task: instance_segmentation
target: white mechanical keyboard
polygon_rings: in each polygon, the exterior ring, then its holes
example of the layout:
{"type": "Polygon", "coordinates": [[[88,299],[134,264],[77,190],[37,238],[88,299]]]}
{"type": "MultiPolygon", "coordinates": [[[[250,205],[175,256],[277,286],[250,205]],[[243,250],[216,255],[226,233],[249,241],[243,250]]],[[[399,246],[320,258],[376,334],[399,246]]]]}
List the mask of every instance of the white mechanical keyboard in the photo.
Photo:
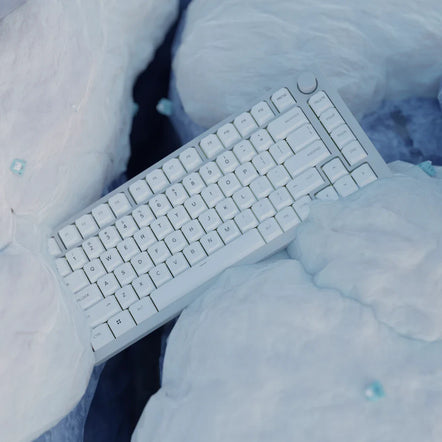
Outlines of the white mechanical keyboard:
{"type": "Polygon", "coordinates": [[[320,77],[305,72],[294,83],[258,100],[241,113],[225,120],[191,141],[61,225],[49,240],[49,249],[61,279],[84,312],[91,328],[91,344],[96,356],[96,363],[101,363],[179,314],[185,306],[203,291],[207,283],[231,265],[256,262],[284,247],[294,238],[296,227],[307,216],[309,202],[313,199],[333,200],[349,195],[378,178],[390,175],[389,169],[337,93],[320,77]]]}

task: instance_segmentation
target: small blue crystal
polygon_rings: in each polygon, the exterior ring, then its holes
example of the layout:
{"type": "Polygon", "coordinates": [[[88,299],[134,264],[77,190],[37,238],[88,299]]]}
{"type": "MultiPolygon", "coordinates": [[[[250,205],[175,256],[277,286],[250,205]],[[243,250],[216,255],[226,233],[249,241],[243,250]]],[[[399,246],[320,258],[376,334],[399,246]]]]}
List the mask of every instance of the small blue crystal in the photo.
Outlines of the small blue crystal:
{"type": "Polygon", "coordinates": [[[163,115],[170,116],[172,115],[173,105],[171,101],[169,99],[165,98],[161,98],[158,103],[156,107],[156,109],[159,113],[163,115]]]}
{"type": "Polygon", "coordinates": [[[423,162],[418,164],[418,168],[419,167],[426,173],[430,176],[433,177],[436,175],[436,172],[433,166],[431,161],[425,161],[423,162]]]}
{"type": "Polygon", "coordinates": [[[15,174],[20,176],[23,175],[25,169],[26,163],[26,161],[21,159],[14,159],[11,164],[10,166],[10,170],[15,174]]]}
{"type": "Polygon", "coordinates": [[[365,392],[366,399],[373,402],[378,400],[384,397],[385,393],[384,389],[382,385],[379,381],[375,381],[366,387],[365,392]]]}

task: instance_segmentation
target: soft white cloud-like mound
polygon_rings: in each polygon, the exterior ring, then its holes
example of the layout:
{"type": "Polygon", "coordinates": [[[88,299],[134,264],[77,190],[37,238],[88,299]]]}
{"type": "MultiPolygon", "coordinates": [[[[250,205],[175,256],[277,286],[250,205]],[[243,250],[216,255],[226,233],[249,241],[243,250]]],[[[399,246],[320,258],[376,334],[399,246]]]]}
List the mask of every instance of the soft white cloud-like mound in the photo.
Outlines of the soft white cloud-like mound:
{"type": "Polygon", "coordinates": [[[196,123],[208,127],[231,114],[238,112],[271,89],[277,89],[283,84],[292,85],[299,72],[306,70],[322,71],[338,88],[350,109],[359,116],[376,108],[383,99],[394,99],[424,95],[436,96],[442,69],[441,51],[442,43],[442,2],[438,0],[368,1],[324,0],[257,0],[249,1],[227,0],[193,0],[188,9],[186,26],[174,62],[178,90],[186,112],[196,123]]]}
{"type": "Polygon", "coordinates": [[[289,259],[275,262],[235,268],[226,272],[202,299],[193,304],[182,314],[170,336],[165,358],[162,388],[149,400],[132,438],[133,442],[165,442],[180,441],[207,442],[280,441],[313,442],[336,441],[383,442],[406,440],[410,442],[436,442],[442,439],[440,412],[442,405],[442,343],[428,344],[405,338],[377,321],[370,309],[331,290],[317,288],[298,262],[289,259]],[[374,381],[381,382],[386,396],[374,403],[366,399],[365,390],[374,381]]]}
{"type": "Polygon", "coordinates": [[[442,180],[428,177],[415,166],[397,162],[391,168],[404,174],[374,183],[353,196],[332,204],[325,202],[313,203],[308,219],[300,227],[289,252],[301,261],[285,260],[231,269],[218,278],[205,295],[183,312],[169,338],[164,364],[162,388],[147,404],[133,437],[133,442],[206,441],[279,441],[314,442],[337,441],[380,442],[398,441],[417,442],[439,442],[442,437],[442,427],[439,410],[442,405],[442,304],[441,242],[442,230],[442,180]],[[365,389],[375,381],[381,382],[386,395],[375,403],[366,399],[365,389]]]}
{"type": "Polygon", "coordinates": [[[345,199],[335,203],[313,203],[308,219],[299,227],[296,241],[289,248],[289,253],[301,261],[318,286],[336,289],[346,296],[371,307],[378,320],[392,327],[399,333],[418,339],[429,341],[442,340],[442,180],[428,177],[421,171],[421,177],[401,176],[375,183],[345,199]]]}
{"type": "Polygon", "coordinates": [[[64,416],[83,395],[94,362],[89,343],[88,328],[81,315],[77,318],[76,308],[66,296],[49,265],[45,255],[46,245],[45,234],[61,221],[98,198],[107,184],[125,169],[129,153],[129,134],[133,111],[132,88],[135,78],[150,60],[176,14],[178,2],[157,0],[98,1],[30,0],[23,2],[6,2],[1,9],[0,33],[0,314],[2,329],[0,340],[0,438],[2,442],[15,442],[33,439],[64,416]],[[15,174],[9,169],[15,159],[27,162],[22,175],[15,174]]]}

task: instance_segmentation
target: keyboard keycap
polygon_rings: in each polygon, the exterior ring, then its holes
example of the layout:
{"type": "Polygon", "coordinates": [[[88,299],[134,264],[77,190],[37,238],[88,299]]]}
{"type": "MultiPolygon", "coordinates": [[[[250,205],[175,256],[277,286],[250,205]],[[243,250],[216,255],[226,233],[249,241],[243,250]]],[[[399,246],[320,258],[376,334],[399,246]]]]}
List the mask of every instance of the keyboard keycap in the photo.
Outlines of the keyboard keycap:
{"type": "Polygon", "coordinates": [[[149,205],[156,217],[158,217],[166,214],[172,207],[169,201],[164,194],[159,194],[150,199],[149,204],[149,205]]]}
{"type": "Polygon", "coordinates": [[[295,212],[292,207],[286,207],[276,214],[275,218],[278,223],[284,232],[287,231],[300,223],[301,221],[295,212]]]}
{"type": "Polygon", "coordinates": [[[121,257],[116,248],[112,248],[100,255],[100,259],[105,267],[107,272],[111,272],[118,266],[123,263],[123,261],[121,257]]]}
{"type": "Polygon", "coordinates": [[[316,141],[307,147],[302,150],[297,154],[287,160],[284,164],[287,170],[293,178],[308,169],[318,164],[330,156],[330,153],[327,148],[322,141],[316,141]]]}
{"type": "Polygon", "coordinates": [[[105,250],[103,245],[98,237],[92,237],[83,242],[82,247],[86,253],[89,259],[91,260],[99,257],[104,251],[105,250]]]}
{"type": "Polygon", "coordinates": [[[320,200],[338,200],[339,196],[335,190],[332,186],[328,186],[316,194],[315,197],[320,200]]]}
{"type": "Polygon", "coordinates": [[[175,254],[167,259],[166,264],[174,277],[181,273],[190,267],[186,259],[183,254],[183,253],[180,252],[175,254]]]}
{"type": "Polygon", "coordinates": [[[293,202],[293,200],[286,188],[282,187],[274,191],[269,195],[269,199],[274,207],[278,211],[282,210],[285,207],[290,206],[293,202]]]}
{"type": "Polygon", "coordinates": [[[274,113],[273,112],[265,101],[262,101],[252,107],[251,112],[252,115],[257,122],[260,126],[264,125],[274,117],[274,113]]]}
{"type": "Polygon", "coordinates": [[[216,162],[219,167],[224,174],[226,174],[230,172],[233,172],[235,169],[239,164],[238,160],[237,159],[234,154],[230,151],[227,151],[222,153],[217,157],[216,162]]]}
{"type": "Polygon", "coordinates": [[[147,249],[148,253],[155,265],[162,263],[168,258],[171,254],[169,250],[165,244],[164,241],[158,241],[147,249]]]}
{"type": "Polygon", "coordinates": [[[188,197],[188,195],[184,187],[181,183],[177,183],[170,186],[166,189],[166,194],[167,198],[174,207],[178,205],[180,205],[184,203],[188,197]]]}
{"type": "Polygon", "coordinates": [[[267,219],[261,223],[258,227],[258,229],[261,234],[266,242],[270,242],[271,241],[283,233],[280,227],[274,218],[273,217],[267,219]]]}
{"type": "Polygon", "coordinates": [[[116,279],[114,274],[110,273],[111,274],[106,274],[97,281],[97,284],[105,297],[111,295],[115,294],[115,293],[120,287],[117,280],[116,279]]]}
{"type": "Polygon", "coordinates": [[[233,218],[239,211],[232,198],[226,198],[217,204],[215,208],[221,218],[224,222],[228,220],[233,218]]]}
{"type": "Polygon", "coordinates": [[[131,205],[130,205],[129,201],[124,193],[117,193],[109,198],[109,205],[111,208],[116,217],[120,217],[121,216],[131,209],[131,205]]]}
{"type": "Polygon", "coordinates": [[[350,175],[346,174],[348,175],[346,175],[342,177],[334,183],[334,187],[340,196],[344,197],[349,195],[357,191],[358,187],[350,175]]]}
{"type": "Polygon", "coordinates": [[[338,112],[335,108],[330,108],[321,114],[319,118],[321,122],[324,126],[329,134],[330,133],[334,130],[334,129],[343,124],[344,124],[344,121],[338,112]]]}
{"type": "Polygon", "coordinates": [[[106,274],[106,270],[104,269],[103,265],[99,259],[94,259],[86,264],[84,267],[84,270],[87,276],[91,283],[93,283],[97,281],[100,277],[106,274]]]}
{"type": "Polygon", "coordinates": [[[257,226],[258,225],[258,221],[250,209],[247,209],[235,216],[234,220],[237,225],[241,231],[243,233],[257,226]]]}
{"type": "Polygon", "coordinates": [[[218,182],[219,187],[222,191],[223,193],[226,197],[230,197],[235,192],[241,188],[241,185],[238,179],[234,173],[228,173],[228,174],[222,177],[218,182]]]}
{"type": "Polygon", "coordinates": [[[67,249],[68,249],[78,244],[82,241],[82,238],[76,226],[74,225],[69,225],[65,227],[64,227],[60,230],[58,234],[64,245],[67,249]]]}
{"type": "Polygon", "coordinates": [[[304,124],[308,123],[308,121],[301,109],[299,107],[295,107],[269,123],[268,130],[273,139],[276,141],[286,138],[288,134],[304,124]]]}
{"type": "MultiPolygon", "coordinates": [[[[212,208],[204,212],[200,215],[198,219],[205,231],[208,232],[215,229],[221,224],[221,220],[216,210],[212,208]]],[[[183,230],[186,235],[185,226],[184,225],[183,230]]],[[[192,240],[188,238],[189,242],[193,241],[192,240]]],[[[192,239],[195,241],[198,239],[192,239]]]]}
{"type": "Polygon", "coordinates": [[[133,235],[135,232],[139,230],[137,225],[131,215],[128,215],[123,217],[116,221],[115,225],[120,234],[123,239],[133,235]]]}
{"type": "Polygon", "coordinates": [[[256,151],[249,140],[244,140],[238,143],[237,143],[233,149],[233,152],[241,164],[249,161],[255,156],[257,152],[256,151]]]}
{"type": "Polygon", "coordinates": [[[262,152],[266,150],[272,145],[274,144],[274,142],[267,131],[268,130],[263,129],[259,129],[250,137],[250,141],[256,150],[258,152],[262,152]]]}
{"type": "Polygon", "coordinates": [[[112,333],[107,324],[102,324],[92,330],[91,335],[91,344],[94,350],[96,351],[103,347],[114,340],[114,337],[112,333]]]}
{"type": "Polygon", "coordinates": [[[75,248],[70,250],[66,253],[66,258],[70,265],[73,270],[81,269],[88,260],[88,259],[82,248],[78,247],[75,248]]]}
{"type": "Polygon", "coordinates": [[[146,175],[145,179],[154,193],[157,193],[162,191],[169,185],[169,181],[164,173],[161,169],[156,169],[146,175]]]}
{"type": "Polygon", "coordinates": [[[128,261],[135,255],[140,251],[137,246],[133,238],[129,237],[120,242],[117,246],[117,249],[124,261],[128,261]]]}
{"type": "Polygon", "coordinates": [[[132,285],[137,294],[140,298],[144,297],[150,294],[155,288],[155,287],[149,275],[145,274],[137,278],[132,282],[132,285]]]}
{"type": "Polygon", "coordinates": [[[149,273],[150,276],[157,288],[158,287],[159,287],[171,279],[172,279],[172,275],[169,270],[165,264],[166,263],[162,263],[152,269],[149,273]]]}
{"type": "Polygon", "coordinates": [[[354,140],[348,144],[342,149],[342,153],[347,161],[352,166],[359,162],[368,156],[367,154],[358,141],[354,140]]]}
{"type": "Polygon", "coordinates": [[[308,100],[308,102],[313,111],[318,117],[326,110],[332,107],[333,105],[326,94],[323,91],[319,91],[308,100]]]}
{"type": "Polygon", "coordinates": [[[67,261],[65,258],[57,258],[55,262],[57,269],[61,276],[63,277],[67,275],[72,272],[72,270],[67,261]]]}
{"type": "Polygon", "coordinates": [[[235,170],[235,174],[240,182],[242,186],[248,186],[253,180],[259,176],[255,168],[251,162],[246,162],[246,163],[239,165],[235,170]]]}
{"type": "Polygon", "coordinates": [[[207,207],[202,198],[200,195],[194,195],[185,202],[184,205],[185,208],[189,214],[192,219],[196,218],[203,212],[207,209],[207,207]]]}
{"type": "Polygon", "coordinates": [[[75,221],[75,223],[83,238],[85,238],[98,232],[99,229],[91,214],[86,214],[81,217],[75,221]]]}
{"type": "Polygon", "coordinates": [[[205,185],[201,177],[198,173],[192,173],[188,175],[183,179],[182,183],[187,192],[190,196],[195,195],[200,193],[205,186],[205,185]]]}
{"type": "Polygon", "coordinates": [[[207,256],[203,249],[200,243],[199,242],[195,242],[191,244],[188,245],[183,251],[183,253],[190,265],[193,266],[207,256]]]}
{"type": "Polygon", "coordinates": [[[287,88],[281,88],[281,89],[274,93],[271,97],[272,102],[273,102],[278,110],[278,111],[283,112],[293,106],[296,102],[287,88]]]}
{"type": "Polygon", "coordinates": [[[225,197],[221,191],[221,190],[217,184],[211,184],[201,192],[201,195],[205,202],[208,207],[211,208],[213,207],[220,201],[225,197]]]}
{"type": "Polygon", "coordinates": [[[327,176],[331,183],[333,183],[338,179],[348,173],[342,162],[339,158],[334,158],[334,159],[323,165],[322,168],[324,172],[327,176]]]}
{"type": "Polygon", "coordinates": [[[252,133],[252,132],[258,128],[258,127],[255,121],[252,117],[248,112],[245,112],[236,117],[234,121],[234,125],[241,135],[242,137],[246,137],[252,133]]]}
{"type": "Polygon", "coordinates": [[[306,124],[288,135],[287,142],[295,153],[299,152],[302,149],[307,146],[314,141],[320,139],[319,136],[311,124],[306,124]]]}
{"type": "Polygon", "coordinates": [[[230,220],[218,227],[217,231],[224,243],[226,244],[232,241],[239,236],[240,236],[241,233],[237,226],[233,220],[230,220]]]}
{"type": "Polygon", "coordinates": [[[273,186],[273,187],[277,188],[283,186],[290,180],[290,176],[285,168],[282,164],[271,169],[267,174],[267,176],[273,186]]]}
{"type": "Polygon", "coordinates": [[[145,320],[151,317],[157,313],[157,311],[151,299],[147,297],[140,300],[132,305],[129,309],[130,312],[137,324],[141,323],[145,320]]]}
{"type": "Polygon", "coordinates": [[[293,198],[296,200],[305,195],[309,193],[314,191],[324,184],[324,180],[323,179],[315,168],[311,168],[296,177],[288,183],[286,187],[289,191],[293,198]]]}
{"type": "Polygon", "coordinates": [[[292,151],[285,140],[281,140],[274,144],[269,148],[269,151],[273,158],[277,164],[281,164],[285,162],[289,157],[293,155],[292,151]]]}
{"type": "Polygon", "coordinates": [[[256,198],[248,187],[244,187],[233,194],[232,198],[240,210],[244,210],[250,208],[253,203],[256,202],[256,198]]]}
{"type": "Polygon", "coordinates": [[[205,252],[209,255],[213,253],[224,245],[220,237],[216,231],[211,231],[200,239],[201,244],[205,250],[205,252]]]}
{"type": "Polygon", "coordinates": [[[218,180],[222,175],[222,174],[219,168],[215,162],[209,162],[204,165],[200,168],[199,172],[201,176],[207,185],[209,185],[213,183],[216,183],[218,180]]]}
{"type": "Polygon", "coordinates": [[[103,203],[92,209],[92,215],[97,223],[100,227],[100,228],[110,223],[115,220],[115,217],[110,208],[108,204],[104,203],[103,203]]]}
{"type": "Polygon", "coordinates": [[[96,284],[92,284],[87,286],[78,292],[75,296],[76,301],[83,310],[88,308],[97,302],[103,299],[103,296],[100,290],[96,284]]]}
{"type": "Polygon", "coordinates": [[[104,322],[114,315],[118,313],[121,309],[115,297],[116,296],[110,296],[98,302],[85,311],[88,322],[91,327],[95,327],[104,322]]]}
{"type": "Polygon", "coordinates": [[[188,148],[179,155],[179,158],[181,162],[185,168],[187,172],[190,172],[202,164],[202,161],[200,156],[195,148],[188,148]]]}
{"type": "Polygon", "coordinates": [[[125,310],[112,317],[107,321],[115,337],[117,337],[123,334],[129,330],[136,326],[136,324],[129,311],[125,310]]]}
{"type": "Polygon", "coordinates": [[[153,264],[150,258],[146,252],[141,252],[133,257],[130,262],[131,262],[132,266],[136,272],[138,276],[148,272],[153,266],[153,264]]]}
{"type": "Polygon", "coordinates": [[[65,282],[72,292],[75,293],[82,289],[90,284],[89,281],[86,276],[85,272],[81,269],[79,269],[67,275],[64,279],[65,282]]]}
{"type": "Polygon", "coordinates": [[[211,134],[201,139],[200,144],[200,146],[207,158],[212,158],[216,155],[224,150],[224,148],[221,142],[218,137],[214,134],[211,134]]]}
{"type": "Polygon", "coordinates": [[[252,210],[254,214],[257,218],[259,222],[261,222],[270,217],[274,216],[276,212],[273,206],[267,198],[265,198],[258,201],[252,205],[252,210]]]}
{"type": "Polygon", "coordinates": [[[171,233],[165,238],[165,242],[168,248],[172,254],[176,254],[178,252],[182,251],[188,244],[183,234],[180,230],[171,233]]]}
{"type": "Polygon", "coordinates": [[[191,219],[188,213],[184,207],[185,206],[179,205],[170,210],[167,214],[168,219],[169,219],[173,226],[175,230],[179,229],[187,222],[191,219]]]}
{"type": "Polygon", "coordinates": [[[121,286],[124,286],[130,284],[137,276],[132,266],[129,262],[126,262],[117,267],[114,271],[114,273],[119,282],[121,286]]]}
{"type": "MultiPolygon", "coordinates": [[[[183,226],[181,230],[185,236],[188,242],[191,243],[199,240],[203,235],[205,233],[199,221],[197,220],[191,220],[191,221],[187,223],[183,226]]],[[[219,219],[218,215],[215,213],[218,218],[219,219]]]]}
{"type": "Polygon", "coordinates": [[[139,299],[135,292],[133,287],[131,286],[133,285],[129,285],[123,287],[116,292],[116,297],[119,303],[123,309],[127,309],[128,307],[134,303],[139,299]]]}
{"type": "Polygon", "coordinates": [[[185,169],[181,163],[177,158],[174,158],[170,160],[166,162],[165,162],[162,168],[165,174],[171,183],[172,182],[181,179],[186,173],[185,169]]]}
{"type": "Polygon", "coordinates": [[[134,234],[133,238],[141,251],[144,251],[157,240],[150,227],[145,227],[134,234]]]}
{"type": "Polygon", "coordinates": [[[138,180],[129,186],[129,189],[130,193],[137,204],[138,204],[145,202],[151,195],[152,197],[152,192],[146,182],[146,181],[142,180],[138,180]]]}
{"type": "Polygon", "coordinates": [[[352,173],[351,171],[351,175],[358,185],[360,187],[362,187],[376,180],[378,178],[377,177],[371,168],[367,163],[366,163],[355,169],[352,173]]]}
{"type": "Polygon", "coordinates": [[[112,248],[116,246],[121,240],[122,239],[118,232],[114,226],[109,226],[99,232],[99,237],[102,243],[106,249],[112,248]]]}
{"type": "Polygon", "coordinates": [[[273,186],[271,184],[269,180],[266,176],[261,176],[253,181],[250,185],[250,188],[258,200],[259,199],[264,198],[268,196],[273,190],[273,186]]]}
{"type": "Polygon", "coordinates": [[[349,127],[345,124],[343,124],[338,127],[331,132],[331,137],[336,144],[340,150],[347,144],[351,141],[356,139],[355,138],[349,127]]]}
{"type": "Polygon", "coordinates": [[[225,147],[227,148],[231,146],[237,142],[242,138],[234,126],[230,123],[229,123],[222,126],[217,130],[217,134],[219,138],[225,147]]]}
{"type": "Polygon", "coordinates": [[[140,206],[133,210],[132,215],[133,218],[137,224],[139,228],[145,227],[146,226],[150,224],[155,218],[152,212],[152,211],[148,205],[145,204],[140,206]]]}
{"type": "Polygon", "coordinates": [[[157,239],[160,240],[164,239],[169,233],[173,231],[173,228],[169,220],[166,216],[161,216],[150,225],[151,228],[157,239]]]}
{"type": "Polygon", "coordinates": [[[275,161],[274,161],[269,152],[265,151],[258,155],[253,158],[252,162],[257,171],[260,175],[264,175],[265,174],[272,168],[276,165],[275,161]]]}

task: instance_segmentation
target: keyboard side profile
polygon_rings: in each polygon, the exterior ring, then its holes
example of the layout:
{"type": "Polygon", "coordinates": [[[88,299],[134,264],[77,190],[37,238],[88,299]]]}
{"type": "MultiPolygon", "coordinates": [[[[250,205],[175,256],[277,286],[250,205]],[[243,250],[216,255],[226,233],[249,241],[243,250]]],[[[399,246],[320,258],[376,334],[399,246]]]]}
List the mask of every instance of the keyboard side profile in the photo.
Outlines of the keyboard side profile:
{"type": "Polygon", "coordinates": [[[351,194],[373,181],[390,175],[389,169],[338,94],[321,76],[306,73],[295,79],[293,83],[258,99],[241,113],[227,118],[60,225],[49,240],[49,249],[60,279],[84,311],[91,328],[91,342],[97,364],[103,362],[176,316],[201,293],[216,276],[232,265],[257,262],[288,245],[295,237],[296,228],[307,216],[309,202],[314,199],[334,200],[351,194]]]}

